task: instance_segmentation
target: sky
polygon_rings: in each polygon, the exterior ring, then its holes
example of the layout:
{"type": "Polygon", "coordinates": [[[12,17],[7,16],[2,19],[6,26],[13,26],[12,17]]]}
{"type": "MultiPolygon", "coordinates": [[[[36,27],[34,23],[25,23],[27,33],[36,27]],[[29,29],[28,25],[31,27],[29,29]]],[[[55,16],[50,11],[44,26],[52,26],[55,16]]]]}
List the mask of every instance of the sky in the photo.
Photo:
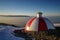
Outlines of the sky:
{"type": "Polygon", "coordinates": [[[28,15],[32,16],[36,15],[37,12],[42,12],[44,16],[60,16],[60,0],[0,0],[0,15],[28,15]]]}

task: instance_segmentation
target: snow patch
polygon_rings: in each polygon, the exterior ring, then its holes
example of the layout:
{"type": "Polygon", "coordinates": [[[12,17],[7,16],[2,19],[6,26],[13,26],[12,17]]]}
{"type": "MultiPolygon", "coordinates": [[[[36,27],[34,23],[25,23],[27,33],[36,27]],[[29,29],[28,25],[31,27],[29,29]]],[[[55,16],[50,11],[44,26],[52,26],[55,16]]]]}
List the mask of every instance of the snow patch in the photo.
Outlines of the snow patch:
{"type": "Polygon", "coordinates": [[[24,40],[24,38],[16,37],[12,34],[13,30],[18,28],[12,26],[8,26],[0,25],[0,40],[24,40]]]}

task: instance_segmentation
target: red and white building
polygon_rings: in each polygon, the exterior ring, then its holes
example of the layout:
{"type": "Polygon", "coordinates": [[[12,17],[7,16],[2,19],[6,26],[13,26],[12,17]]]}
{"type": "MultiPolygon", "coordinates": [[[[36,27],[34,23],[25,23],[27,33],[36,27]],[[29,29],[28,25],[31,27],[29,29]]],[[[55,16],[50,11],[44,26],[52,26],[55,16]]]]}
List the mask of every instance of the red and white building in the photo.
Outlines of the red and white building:
{"type": "Polygon", "coordinates": [[[49,20],[46,18],[42,17],[42,13],[38,13],[36,17],[34,17],[28,21],[26,25],[25,30],[30,31],[37,31],[38,32],[47,30],[51,29],[55,29],[53,23],[49,20]]]}

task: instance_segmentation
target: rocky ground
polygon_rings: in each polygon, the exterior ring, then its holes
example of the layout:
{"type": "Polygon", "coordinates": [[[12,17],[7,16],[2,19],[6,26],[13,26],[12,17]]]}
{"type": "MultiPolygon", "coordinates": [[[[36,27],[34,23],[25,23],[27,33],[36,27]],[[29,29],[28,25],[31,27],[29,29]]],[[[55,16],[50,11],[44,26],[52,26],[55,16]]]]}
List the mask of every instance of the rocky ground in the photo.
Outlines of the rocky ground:
{"type": "Polygon", "coordinates": [[[47,31],[40,31],[39,33],[37,32],[29,32],[35,39],[36,40],[60,40],[59,34],[56,33],[56,30],[52,31],[51,30],[47,31]]]}
{"type": "Polygon", "coordinates": [[[35,40],[60,40],[60,28],[56,28],[58,29],[50,30],[52,29],[45,31],[35,32],[33,31],[29,32],[22,30],[17,31],[19,32],[14,32],[16,37],[21,37],[26,39],[24,40],[33,40],[30,38],[35,38],[35,40]]]}

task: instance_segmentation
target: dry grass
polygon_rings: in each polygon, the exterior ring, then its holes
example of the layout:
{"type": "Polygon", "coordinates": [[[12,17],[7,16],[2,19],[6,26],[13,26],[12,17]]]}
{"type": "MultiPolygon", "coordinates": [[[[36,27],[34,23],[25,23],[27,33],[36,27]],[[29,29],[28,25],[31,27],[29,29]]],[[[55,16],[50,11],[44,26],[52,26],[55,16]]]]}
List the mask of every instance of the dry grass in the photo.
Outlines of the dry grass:
{"type": "Polygon", "coordinates": [[[29,32],[29,34],[31,34],[35,39],[36,40],[60,40],[60,38],[56,37],[54,34],[50,35],[49,35],[47,31],[40,31],[39,33],[37,32],[29,32]]]}

